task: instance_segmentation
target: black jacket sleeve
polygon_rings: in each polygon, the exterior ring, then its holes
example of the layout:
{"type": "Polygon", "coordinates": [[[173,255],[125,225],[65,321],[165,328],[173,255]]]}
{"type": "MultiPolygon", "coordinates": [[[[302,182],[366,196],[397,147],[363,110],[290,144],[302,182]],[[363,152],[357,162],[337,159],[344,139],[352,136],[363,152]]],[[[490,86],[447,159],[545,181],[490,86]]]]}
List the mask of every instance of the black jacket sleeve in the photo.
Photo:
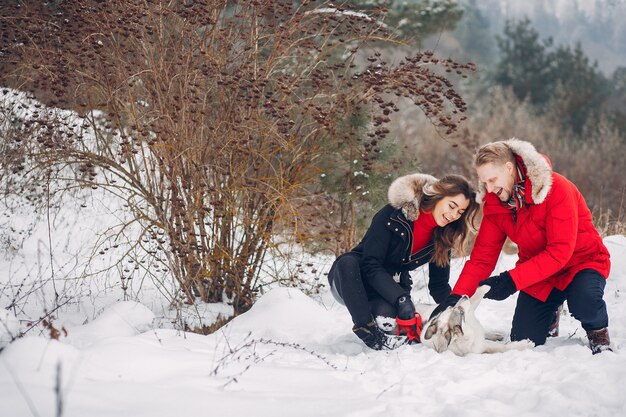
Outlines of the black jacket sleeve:
{"type": "Polygon", "coordinates": [[[385,300],[393,305],[400,296],[408,294],[393,278],[385,268],[385,258],[387,254],[392,237],[392,232],[386,225],[393,210],[391,206],[387,205],[375,215],[363,241],[363,250],[362,269],[366,279],[370,286],[382,296],[385,300]]]}
{"type": "Polygon", "coordinates": [[[430,295],[431,295],[436,303],[439,304],[451,293],[451,287],[449,284],[450,270],[450,266],[441,267],[430,261],[429,266],[429,278],[428,287],[430,295]]]}
{"type": "Polygon", "coordinates": [[[410,293],[413,283],[412,279],[409,272],[407,271],[402,271],[400,277],[400,283],[399,281],[400,286],[404,289],[407,294],[411,294],[410,293]]]}

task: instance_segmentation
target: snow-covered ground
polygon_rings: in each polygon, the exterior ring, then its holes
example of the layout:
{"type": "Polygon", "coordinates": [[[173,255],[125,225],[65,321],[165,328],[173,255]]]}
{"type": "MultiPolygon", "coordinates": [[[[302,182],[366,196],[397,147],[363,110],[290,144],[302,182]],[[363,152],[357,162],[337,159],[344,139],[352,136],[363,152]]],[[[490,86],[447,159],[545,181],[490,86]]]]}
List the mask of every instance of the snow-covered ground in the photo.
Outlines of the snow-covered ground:
{"type": "MultiPolygon", "coordinates": [[[[458,357],[449,352],[439,354],[419,344],[388,352],[369,351],[351,331],[351,323],[346,308],[336,303],[326,289],[311,298],[296,288],[276,288],[263,295],[251,310],[209,336],[181,332],[181,328],[205,325],[232,314],[232,306],[218,305],[180,306],[171,303],[175,289],[166,269],[148,259],[141,250],[127,250],[138,242],[134,228],[119,229],[127,220],[127,210],[102,190],[87,190],[84,195],[64,202],[48,216],[41,212],[38,223],[30,205],[19,200],[0,200],[0,348],[0,417],[43,416],[131,416],[135,417],[186,416],[425,416],[619,416],[626,415],[626,399],[621,396],[626,378],[626,305],[620,300],[626,292],[626,236],[612,236],[605,240],[612,254],[613,268],[606,290],[614,352],[591,356],[583,329],[565,312],[561,320],[561,335],[540,348],[499,354],[458,357]],[[58,331],[58,340],[50,339],[50,327],[58,331]],[[25,336],[8,343],[17,335],[25,332],[25,336]],[[41,319],[45,316],[50,324],[46,327],[41,319]]],[[[289,263],[270,255],[263,265],[264,282],[301,273],[309,276],[301,287],[314,291],[333,260],[326,256],[307,257],[296,247],[290,247],[289,263]]],[[[476,314],[486,329],[508,333],[516,297],[501,302],[483,300],[476,314]]],[[[427,270],[414,271],[413,300],[432,305],[426,289],[427,270]]],[[[515,262],[515,256],[502,255],[496,272],[510,268],[515,262]]],[[[456,280],[465,260],[454,260],[452,281],[456,280]]],[[[7,101],[23,108],[20,93],[12,93],[7,101]]]]}
{"type": "MultiPolygon", "coordinates": [[[[458,357],[449,352],[439,354],[421,345],[406,346],[391,352],[370,351],[352,334],[348,312],[326,292],[313,299],[296,289],[277,288],[262,296],[253,308],[210,336],[206,336],[155,327],[155,313],[135,301],[116,301],[85,324],[68,325],[58,341],[34,333],[13,342],[0,353],[0,415],[9,417],[30,416],[221,416],[487,416],[626,416],[626,399],[622,393],[626,374],[626,303],[626,236],[615,236],[604,239],[612,254],[613,267],[605,295],[611,320],[610,328],[614,351],[592,356],[582,327],[565,311],[561,321],[561,335],[532,350],[458,357]]],[[[508,332],[516,297],[500,302],[484,300],[476,314],[487,330],[508,332]]],[[[415,288],[412,297],[419,302],[430,303],[425,286],[426,270],[414,271],[415,288]]],[[[515,257],[502,255],[497,270],[507,269],[515,262],[515,257]]],[[[454,262],[453,280],[458,276],[463,260],[454,262]]],[[[11,324],[11,315],[3,311],[2,321],[11,324]]],[[[0,277],[0,282],[6,282],[6,268],[0,277]]]]}

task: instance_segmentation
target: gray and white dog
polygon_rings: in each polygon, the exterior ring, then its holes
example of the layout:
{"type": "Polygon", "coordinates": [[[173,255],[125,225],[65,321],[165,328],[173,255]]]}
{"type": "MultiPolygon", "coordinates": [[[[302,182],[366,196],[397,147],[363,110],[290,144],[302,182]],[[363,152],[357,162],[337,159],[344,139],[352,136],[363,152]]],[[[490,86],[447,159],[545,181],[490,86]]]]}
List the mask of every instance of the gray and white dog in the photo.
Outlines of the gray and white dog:
{"type": "Polygon", "coordinates": [[[494,353],[512,350],[521,350],[534,347],[534,343],[528,340],[518,341],[507,343],[497,343],[502,339],[502,335],[492,334],[486,334],[482,326],[475,316],[475,310],[491,287],[484,285],[478,288],[474,295],[470,298],[465,294],[454,307],[450,307],[428,321],[424,324],[421,339],[422,343],[440,353],[444,351],[449,350],[459,356],[464,356],[469,353],[494,353]]]}

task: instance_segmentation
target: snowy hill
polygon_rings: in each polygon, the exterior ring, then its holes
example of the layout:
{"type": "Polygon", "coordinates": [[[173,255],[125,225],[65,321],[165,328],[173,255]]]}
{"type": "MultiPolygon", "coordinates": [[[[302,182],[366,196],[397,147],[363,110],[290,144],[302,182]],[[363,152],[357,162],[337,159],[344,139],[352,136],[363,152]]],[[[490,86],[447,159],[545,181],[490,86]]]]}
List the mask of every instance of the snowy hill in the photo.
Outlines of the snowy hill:
{"type": "MultiPolygon", "coordinates": [[[[389,353],[367,350],[351,332],[348,312],[326,292],[314,300],[295,289],[277,288],[264,295],[248,313],[241,315],[213,335],[206,336],[153,327],[153,313],[136,302],[116,302],[87,324],[67,327],[67,334],[57,341],[34,335],[14,341],[0,355],[0,403],[3,416],[140,416],[152,417],[177,415],[246,416],[473,416],[496,415],[519,416],[622,416],[626,411],[626,402],[622,394],[626,370],[626,303],[622,302],[626,289],[626,236],[615,236],[604,239],[612,254],[613,266],[605,294],[611,320],[610,329],[615,352],[591,356],[583,329],[565,312],[561,320],[561,336],[549,340],[546,345],[525,351],[512,351],[500,354],[458,357],[449,352],[439,354],[421,345],[405,346],[389,353]],[[60,399],[62,414],[55,412],[60,399]]],[[[500,302],[485,300],[476,314],[487,329],[508,332],[516,297],[500,302]]],[[[430,302],[425,287],[426,270],[414,271],[415,288],[412,297],[421,302],[430,302]]],[[[516,256],[501,255],[498,271],[512,266],[516,256]]],[[[464,260],[454,262],[453,279],[457,277],[464,260]]]]}
{"type": "MultiPolygon", "coordinates": [[[[391,352],[369,351],[352,333],[349,313],[326,291],[313,298],[296,289],[276,288],[263,295],[251,309],[208,337],[176,330],[196,313],[209,325],[220,315],[229,317],[233,308],[223,305],[171,306],[164,294],[175,290],[165,271],[121,281],[129,262],[123,246],[95,250],[103,229],[111,228],[123,219],[124,211],[101,190],[90,190],[84,200],[72,200],[55,213],[49,224],[35,222],[30,205],[7,209],[0,225],[0,333],[0,416],[5,417],[46,416],[68,417],[131,416],[135,417],[204,416],[381,416],[537,416],[621,416],[626,414],[626,401],[622,395],[626,371],[626,302],[626,236],[615,236],[604,239],[612,255],[613,269],[605,291],[614,351],[592,356],[580,325],[565,312],[561,320],[561,335],[532,350],[458,357],[449,352],[439,354],[421,345],[406,346],[391,352]],[[47,330],[37,323],[43,313],[55,316],[47,330]],[[61,303],[54,303],[52,288],[59,291],[61,303]],[[27,335],[8,344],[17,333],[26,331],[27,335]],[[58,341],[49,338],[50,329],[58,331],[58,341]]],[[[476,314],[486,329],[508,333],[516,297],[500,302],[484,300],[476,314]]],[[[433,303],[426,291],[426,269],[412,272],[415,286],[412,296],[419,303],[433,303]]],[[[320,256],[306,260],[317,268],[317,278],[330,267],[330,259],[320,256]]],[[[289,267],[276,258],[265,261],[274,274],[288,274],[289,267]]],[[[515,262],[515,256],[501,255],[496,272],[510,268],[515,262]]],[[[452,281],[456,280],[465,260],[459,259],[453,262],[452,281]]]]}

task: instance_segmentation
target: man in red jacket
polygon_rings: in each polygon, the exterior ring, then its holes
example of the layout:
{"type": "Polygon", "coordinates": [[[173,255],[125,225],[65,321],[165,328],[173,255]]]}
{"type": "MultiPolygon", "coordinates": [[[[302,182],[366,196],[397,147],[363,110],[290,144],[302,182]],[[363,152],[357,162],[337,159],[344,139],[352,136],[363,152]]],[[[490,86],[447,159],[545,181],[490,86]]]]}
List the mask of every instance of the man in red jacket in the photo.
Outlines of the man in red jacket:
{"type": "Polygon", "coordinates": [[[473,250],[450,296],[435,309],[434,315],[457,302],[462,294],[472,295],[478,286],[485,284],[492,287],[485,297],[501,301],[520,290],[512,324],[511,341],[529,339],[537,345],[544,344],[557,310],[566,299],[572,316],[580,321],[588,336],[590,348],[594,354],[610,349],[607,308],[603,298],[605,282],[610,270],[610,256],[593,224],[590,211],[577,187],[564,177],[552,171],[550,161],[528,142],[513,139],[487,144],[480,148],[475,157],[474,163],[480,182],[477,200],[484,203],[484,215],[473,250]],[[507,236],[517,245],[519,259],[513,269],[490,278],[507,236]]]}

